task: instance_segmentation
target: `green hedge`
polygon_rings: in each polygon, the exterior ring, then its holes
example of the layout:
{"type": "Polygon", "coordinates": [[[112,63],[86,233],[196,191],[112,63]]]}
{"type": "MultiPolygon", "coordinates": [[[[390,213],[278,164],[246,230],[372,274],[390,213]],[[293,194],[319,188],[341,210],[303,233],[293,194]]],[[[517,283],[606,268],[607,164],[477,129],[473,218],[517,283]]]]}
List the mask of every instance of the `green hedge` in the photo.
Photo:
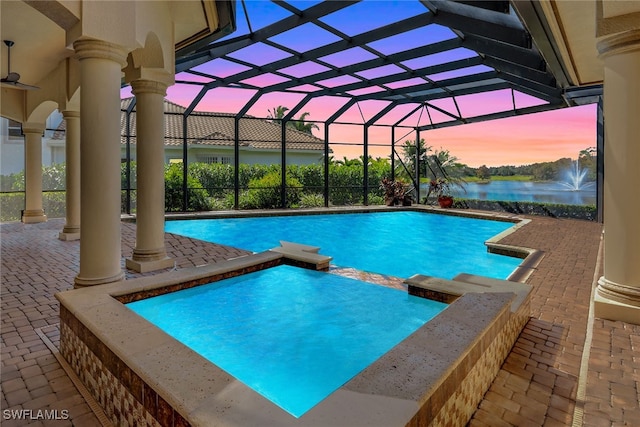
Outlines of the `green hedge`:
{"type": "Polygon", "coordinates": [[[511,201],[498,201],[467,199],[455,199],[453,207],[461,209],[473,209],[504,212],[516,214],[536,215],[560,218],[567,218],[589,220],[593,221],[597,219],[597,208],[593,205],[577,205],[511,201]]]}
{"type": "MultiPolygon", "coordinates": [[[[25,206],[25,196],[23,192],[7,193],[0,194],[0,221],[4,222],[11,221],[17,221],[21,219],[21,213],[25,206]]],[[[61,218],[65,217],[66,211],[66,204],[65,197],[66,195],[64,191],[58,191],[54,192],[47,192],[43,193],[43,209],[48,218],[61,218]]]]}

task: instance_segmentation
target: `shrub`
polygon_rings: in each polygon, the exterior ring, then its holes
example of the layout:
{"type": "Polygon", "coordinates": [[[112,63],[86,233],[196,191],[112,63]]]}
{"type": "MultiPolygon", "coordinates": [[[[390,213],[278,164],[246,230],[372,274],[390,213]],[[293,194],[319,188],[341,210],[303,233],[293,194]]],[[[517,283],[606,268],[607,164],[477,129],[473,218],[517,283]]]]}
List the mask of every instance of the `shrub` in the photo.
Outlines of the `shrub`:
{"type": "MultiPolygon", "coordinates": [[[[165,167],[165,211],[170,212],[183,211],[183,166],[180,162],[174,164],[170,164],[165,167]]],[[[208,194],[198,179],[188,174],[187,177],[187,183],[188,201],[187,210],[198,211],[210,210],[207,202],[208,194]]]]}
{"type": "Polygon", "coordinates": [[[369,194],[368,201],[370,206],[371,205],[381,205],[385,204],[384,199],[385,198],[381,196],[376,194],[369,194]]]}
{"type": "Polygon", "coordinates": [[[465,208],[495,211],[499,211],[517,214],[538,215],[562,218],[567,218],[589,220],[597,220],[597,210],[595,206],[591,205],[576,205],[528,202],[506,201],[477,200],[473,199],[456,199],[453,206],[454,208],[467,209],[465,208]]]}
{"type": "Polygon", "coordinates": [[[194,163],[189,166],[189,174],[198,179],[202,185],[212,197],[223,197],[228,190],[234,188],[234,170],[233,165],[216,163],[209,164],[203,163],[194,163]]]}
{"type": "MultiPolygon", "coordinates": [[[[0,221],[4,222],[9,221],[17,221],[21,220],[21,215],[22,211],[25,207],[25,196],[24,192],[17,192],[15,193],[8,193],[0,194],[0,221]]],[[[42,197],[43,209],[48,218],[61,218],[65,217],[66,211],[66,193],[63,191],[57,191],[53,192],[44,192],[42,197]]]]}
{"type": "Polygon", "coordinates": [[[13,221],[20,220],[21,211],[24,209],[25,201],[25,197],[24,193],[20,192],[21,193],[6,193],[1,195],[0,200],[0,221],[13,221]]]}
{"type": "MultiPolygon", "coordinates": [[[[281,197],[281,176],[279,172],[270,172],[260,179],[256,179],[249,182],[249,189],[241,193],[239,205],[241,209],[259,209],[278,208],[282,206],[281,197]]],[[[302,191],[302,184],[296,179],[287,175],[286,180],[286,207],[291,207],[299,204],[302,191]]]]}
{"type": "Polygon", "coordinates": [[[137,163],[134,161],[130,161],[130,181],[127,187],[127,175],[126,177],[127,163],[125,162],[121,163],[121,189],[126,189],[128,188],[133,189],[137,189],[137,163]]]}
{"type": "Polygon", "coordinates": [[[361,165],[346,165],[332,164],[329,169],[330,200],[333,205],[348,205],[361,204],[363,200],[363,193],[362,189],[363,177],[363,169],[361,165]]]}
{"type": "Polygon", "coordinates": [[[315,207],[324,207],[324,194],[312,193],[310,194],[302,194],[300,200],[300,207],[306,208],[315,207]]]}
{"type": "Polygon", "coordinates": [[[66,214],[66,191],[56,191],[54,192],[49,192],[43,193],[43,209],[48,218],[64,218],[66,214]]]}

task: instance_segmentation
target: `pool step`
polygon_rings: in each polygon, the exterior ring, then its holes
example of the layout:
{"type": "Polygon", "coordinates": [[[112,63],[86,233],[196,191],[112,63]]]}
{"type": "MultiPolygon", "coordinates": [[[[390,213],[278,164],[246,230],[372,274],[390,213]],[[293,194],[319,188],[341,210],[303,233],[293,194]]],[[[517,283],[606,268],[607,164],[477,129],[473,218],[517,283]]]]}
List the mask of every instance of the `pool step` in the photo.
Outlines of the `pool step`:
{"type": "Polygon", "coordinates": [[[294,250],[299,250],[305,252],[314,253],[318,253],[320,249],[320,247],[301,244],[292,242],[284,241],[281,240],[279,243],[280,243],[281,247],[294,250]]]}
{"type": "Polygon", "coordinates": [[[515,298],[512,302],[511,311],[516,312],[521,305],[526,301],[527,297],[531,291],[531,286],[524,283],[510,281],[463,273],[458,275],[452,280],[444,279],[417,274],[405,280],[410,294],[424,297],[448,303],[451,303],[461,296],[467,293],[499,293],[510,292],[515,294],[515,298]]]}
{"type": "Polygon", "coordinates": [[[270,249],[271,252],[276,252],[282,254],[286,260],[293,261],[292,264],[317,270],[329,270],[329,264],[333,257],[319,254],[320,247],[311,246],[292,242],[280,241],[281,246],[270,249]]]}

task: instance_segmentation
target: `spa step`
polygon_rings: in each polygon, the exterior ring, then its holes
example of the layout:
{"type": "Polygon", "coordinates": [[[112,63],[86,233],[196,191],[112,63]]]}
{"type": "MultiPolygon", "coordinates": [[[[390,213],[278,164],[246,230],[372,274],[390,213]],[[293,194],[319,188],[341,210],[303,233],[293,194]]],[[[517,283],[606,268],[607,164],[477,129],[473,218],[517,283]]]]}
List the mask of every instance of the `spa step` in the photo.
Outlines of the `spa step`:
{"type": "Polygon", "coordinates": [[[464,273],[455,276],[453,280],[466,283],[484,286],[491,286],[491,292],[512,292],[516,294],[516,298],[512,305],[512,310],[515,311],[525,300],[527,296],[531,291],[531,285],[519,282],[503,280],[464,273]]]}
{"type": "Polygon", "coordinates": [[[531,286],[523,283],[507,281],[462,273],[451,280],[421,275],[415,275],[404,281],[409,287],[409,293],[416,295],[422,295],[448,303],[452,302],[461,296],[467,293],[481,293],[494,292],[498,293],[513,292],[516,296],[512,303],[512,311],[515,312],[526,299],[531,290],[531,286]]]}

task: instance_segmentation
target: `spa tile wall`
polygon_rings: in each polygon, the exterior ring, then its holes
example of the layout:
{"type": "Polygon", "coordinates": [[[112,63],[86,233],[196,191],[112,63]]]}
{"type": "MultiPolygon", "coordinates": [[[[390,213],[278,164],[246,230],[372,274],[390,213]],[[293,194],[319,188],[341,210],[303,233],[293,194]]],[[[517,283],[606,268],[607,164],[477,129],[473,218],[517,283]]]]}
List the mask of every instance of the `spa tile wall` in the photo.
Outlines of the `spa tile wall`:
{"type": "Polygon", "coordinates": [[[486,392],[495,378],[501,366],[530,317],[530,302],[528,297],[521,305],[516,313],[506,311],[502,317],[496,320],[492,326],[465,356],[463,360],[445,380],[441,386],[430,396],[420,410],[407,426],[411,427],[466,426],[486,392]]]}
{"type": "Polygon", "coordinates": [[[104,410],[106,415],[115,425],[136,427],[140,426],[159,427],[185,427],[190,425],[184,418],[100,341],[65,308],[61,306],[60,343],[60,352],[72,367],[92,395],[104,410]]]}

